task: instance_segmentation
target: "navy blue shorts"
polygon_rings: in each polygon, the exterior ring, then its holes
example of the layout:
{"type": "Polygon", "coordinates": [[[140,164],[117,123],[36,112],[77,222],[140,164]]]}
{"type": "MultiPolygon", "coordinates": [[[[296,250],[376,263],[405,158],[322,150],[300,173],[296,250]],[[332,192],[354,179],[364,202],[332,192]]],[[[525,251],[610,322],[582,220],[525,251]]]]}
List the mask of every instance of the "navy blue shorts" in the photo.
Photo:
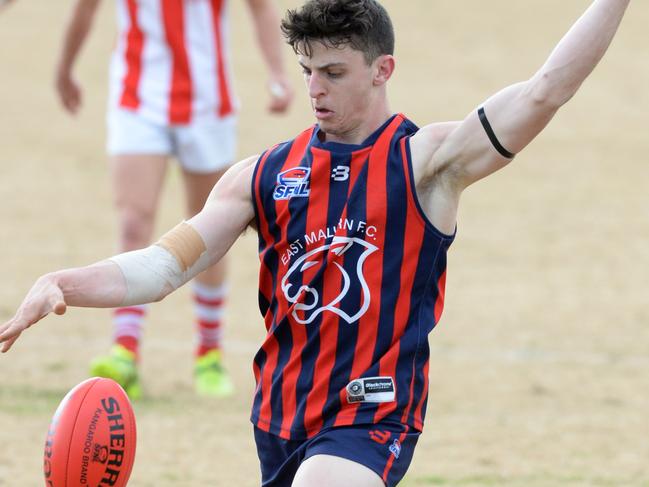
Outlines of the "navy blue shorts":
{"type": "Polygon", "coordinates": [[[420,433],[400,424],[392,423],[378,423],[379,424],[345,426],[323,430],[313,437],[305,440],[286,440],[255,427],[254,432],[258,455],[260,460],[262,477],[262,487],[290,487],[294,477],[301,463],[314,455],[325,454],[344,458],[366,466],[380,476],[388,487],[395,486],[404,476],[410,464],[420,433]]]}

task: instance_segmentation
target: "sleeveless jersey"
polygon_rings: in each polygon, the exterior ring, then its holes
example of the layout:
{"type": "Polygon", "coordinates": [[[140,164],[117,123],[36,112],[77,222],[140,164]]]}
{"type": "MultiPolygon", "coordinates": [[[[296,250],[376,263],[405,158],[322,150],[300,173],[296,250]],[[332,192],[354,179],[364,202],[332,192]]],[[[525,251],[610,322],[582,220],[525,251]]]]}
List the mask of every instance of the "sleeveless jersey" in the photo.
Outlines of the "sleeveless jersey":
{"type": "Polygon", "coordinates": [[[234,113],[236,102],[232,94],[227,41],[227,29],[226,0],[115,0],[117,7],[118,38],[111,61],[110,76],[110,106],[136,111],[143,117],[153,122],[163,124],[187,124],[201,114],[216,114],[219,118],[234,113]]]}
{"type": "Polygon", "coordinates": [[[401,114],[392,117],[360,146],[319,141],[317,124],[291,141],[268,150],[258,160],[252,180],[260,256],[259,303],[268,333],[254,360],[256,388],[251,421],[260,429],[287,439],[309,438],[324,428],[391,420],[421,431],[427,402],[429,351],[427,336],[440,318],[444,300],[446,253],[454,237],[439,232],[426,218],[415,196],[408,138],[419,129],[401,114]]]}

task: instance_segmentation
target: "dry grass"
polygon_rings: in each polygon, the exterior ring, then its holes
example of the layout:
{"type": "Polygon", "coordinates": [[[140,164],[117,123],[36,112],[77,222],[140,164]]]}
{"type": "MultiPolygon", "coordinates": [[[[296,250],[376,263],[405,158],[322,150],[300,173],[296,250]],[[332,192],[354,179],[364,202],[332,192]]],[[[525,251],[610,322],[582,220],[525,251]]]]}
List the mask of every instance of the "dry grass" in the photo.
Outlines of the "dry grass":
{"type": "MultiPolygon", "coordinates": [[[[635,2],[607,59],[542,136],[508,169],[466,192],[460,214],[458,238],[450,253],[446,310],[440,326],[432,335],[431,383],[427,425],[404,486],[649,487],[649,313],[647,305],[649,242],[648,200],[649,63],[646,56],[649,3],[635,2]]],[[[0,198],[2,281],[0,285],[0,320],[7,320],[34,279],[45,271],[88,263],[112,253],[115,230],[103,150],[107,58],[114,38],[112,2],[104,2],[97,24],[77,72],[85,87],[85,108],[76,120],[59,110],[51,85],[54,58],[70,1],[17,2],[0,16],[1,157],[0,198]]],[[[148,398],[137,405],[139,447],[132,486],[257,486],[259,475],[248,416],[252,386],[251,360],[264,331],[256,307],[255,235],[247,235],[237,243],[231,254],[232,298],[228,314],[227,361],[239,387],[232,401],[212,402],[195,398],[191,388],[191,314],[185,290],[153,308],[143,353],[148,398]]],[[[496,89],[530,75],[588,1],[385,0],[398,30],[398,71],[391,88],[393,108],[410,115],[417,122],[460,118],[496,89]]],[[[110,333],[106,311],[72,309],[64,318],[52,317],[28,332],[11,353],[0,358],[0,487],[41,485],[41,453],[48,421],[64,392],[84,378],[89,359],[107,348],[110,333]]],[[[290,116],[278,123],[264,112],[262,63],[253,46],[250,26],[241,2],[233,2],[234,40],[239,93],[242,103],[240,156],[254,153],[312,123],[301,93],[290,116]]],[[[178,175],[170,175],[159,221],[160,232],[183,216],[178,175]]],[[[299,69],[292,68],[299,89],[299,69]]]]}

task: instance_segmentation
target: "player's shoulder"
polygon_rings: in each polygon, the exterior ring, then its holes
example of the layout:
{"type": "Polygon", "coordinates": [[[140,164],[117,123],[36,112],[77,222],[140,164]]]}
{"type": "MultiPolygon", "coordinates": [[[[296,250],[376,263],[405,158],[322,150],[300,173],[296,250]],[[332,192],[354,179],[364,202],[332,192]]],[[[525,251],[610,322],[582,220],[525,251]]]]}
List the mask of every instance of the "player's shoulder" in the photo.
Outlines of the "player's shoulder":
{"type": "Polygon", "coordinates": [[[253,167],[260,157],[260,154],[256,154],[245,158],[241,160],[235,164],[230,168],[229,172],[237,173],[243,171],[248,170],[253,167]]]}
{"type": "Polygon", "coordinates": [[[410,147],[414,159],[422,158],[428,160],[461,123],[460,121],[448,121],[446,122],[436,122],[425,125],[410,137],[410,147]]]}
{"type": "Polygon", "coordinates": [[[244,190],[248,186],[253,174],[256,163],[260,156],[258,154],[243,159],[236,163],[228,169],[217,185],[222,186],[226,189],[236,192],[243,188],[244,190]]]}
{"type": "Polygon", "coordinates": [[[443,122],[434,122],[423,126],[412,136],[420,139],[424,139],[432,144],[441,144],[461,123],[461,121],[447,121],[443,122]]]}

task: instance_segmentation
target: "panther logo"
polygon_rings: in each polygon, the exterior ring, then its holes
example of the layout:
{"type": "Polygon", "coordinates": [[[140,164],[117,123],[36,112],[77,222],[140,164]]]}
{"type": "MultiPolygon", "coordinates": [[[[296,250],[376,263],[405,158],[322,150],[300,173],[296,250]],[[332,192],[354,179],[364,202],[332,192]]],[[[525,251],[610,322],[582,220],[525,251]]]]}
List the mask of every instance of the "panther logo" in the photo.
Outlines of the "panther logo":
{"type": "Polygon", "coordinates": [[[295,261],[284,276],[281,283],[282,290],[286,299],[293,304],[292,316],[298,323],[306,325],[312,323],[318,315],[326,311],[333,312],[350,324],[355,322],[368,310],[370,303],[370,291],[363,274],[363,265],[368,256],[379,248],[359,238],[354,238],[335,236],[330,243],[310,251],[295,261]],[[297,290],[292,290],[295,286],[288,281],[296,273],[302,273],[309,268],[322,265],[323,261],[331,253],[341,258],[352,248],[359,245],[364,249],[356,263],[356,276],[351,276],[338,262],[332,261],[329,265],[335,265],[341,273],[343,278],[343,283],[341,291],[334,299],[327,303],[323,303],[318,307],[320,297],[317,290],[307,285],[300,286],[297,290]],[[337,307],[347,294],[352,284],[352,279],[356,280],[355,284],[362,288],[362,297],[360,308],[353,313],[337,307]],[[303,319],[297,312],[303,312],[303,319]]]}

